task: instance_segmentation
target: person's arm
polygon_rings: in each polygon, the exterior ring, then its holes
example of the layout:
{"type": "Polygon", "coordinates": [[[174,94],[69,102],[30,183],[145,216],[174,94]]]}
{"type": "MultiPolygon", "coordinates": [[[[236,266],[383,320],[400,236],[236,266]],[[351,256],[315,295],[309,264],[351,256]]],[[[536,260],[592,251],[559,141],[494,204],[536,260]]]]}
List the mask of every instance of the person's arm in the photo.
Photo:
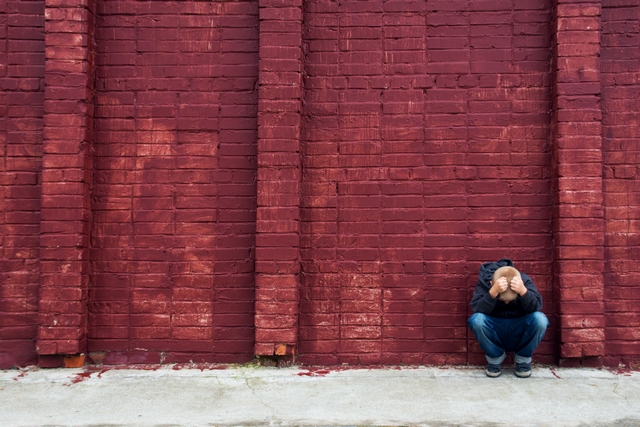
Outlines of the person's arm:
{"type": "Polygon", "coordinates": [[[522,279],[514,277],[510,285],[511,289],[515,291],[519,295],[518,299],[524,311],[529,314],[538,311],[542,311],[542,298],[532,280],[528,275],[521,273],[522,279]]]}
{"type": "Polygon", "coordinates": [[[471,300],[471,307],[473,311],[489,315],[493,310],[496,304],[497,300],[497,293],[495,298],[491,294],[491,282],[487,283],[479,278],[471,300]]]}

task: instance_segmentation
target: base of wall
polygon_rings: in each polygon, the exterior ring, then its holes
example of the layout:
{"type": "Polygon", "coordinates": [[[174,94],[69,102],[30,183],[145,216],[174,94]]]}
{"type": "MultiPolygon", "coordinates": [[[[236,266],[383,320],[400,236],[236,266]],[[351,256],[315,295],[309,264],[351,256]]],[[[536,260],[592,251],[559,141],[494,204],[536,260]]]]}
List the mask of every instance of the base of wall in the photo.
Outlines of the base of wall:
{"type": "Polygon", "coordinates": [[[280,368],[293,366],[297,364],[297,358],[294,356],[257,356],[257,361],[260,366],[265,367],[276,367],[280,368]]]}
{"type": "Polygon", "coordinates": [[[577,368],[581,367],[590,368],[600,368],[604,366],[602,359],[602,357],[599,356],[595,357],[573,358],[562,358],[558,360],[558,366],[562,367],[571,368],[577,368]]]}
{"type": "Polygon", "coordinates": [[[76,354],[74,355],[40,355],[38,358],[38,367],[43,368],[80,368],[84,367],[87,360],[85,354],[76,354]]]}
{"type": "Polygon", "coordinates": [[[58,368],[62,367],[63,363],[63,357],[58,355],[40,355],[38,358],[38,367],[43,368],[58,368]]]}

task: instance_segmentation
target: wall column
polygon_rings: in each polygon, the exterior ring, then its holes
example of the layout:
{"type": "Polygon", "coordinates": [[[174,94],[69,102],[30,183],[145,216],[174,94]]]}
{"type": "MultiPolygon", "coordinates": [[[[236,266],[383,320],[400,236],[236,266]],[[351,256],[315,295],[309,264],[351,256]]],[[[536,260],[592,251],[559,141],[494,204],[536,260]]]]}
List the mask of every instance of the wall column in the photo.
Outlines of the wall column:
{"type": "MultiPolygon", "coordinates": [[[[93,49],[94,7],[93,0],[45,0],[45,84],[41,227],[40,240],[41,279],[37,349],[41,359],[57,355],[75,355],[84,353],[86,345],[87,317],[87,292],[89,277],[89,238],[91,163],[91,146],[93,111],[93,49]]],[[[59,358],[49,358],[52,365],[59,358]]]]}
{"type": "Polygon", "coordinates": [[[299,267],[299,211],[301,172],[300,165],[301,114],[302,102],[302,0],[260,0],[259,92],[258,111],[258,143],[256,257],[255,353],[260,356],[293,356],[296,351],[298,332],[299,267]]]}
{"type": "Polygon", "coordinates": [[[553,145],[555,182],[554,231],[555,261],[554,265],[559,334],[559,357],[566,362],[566,359],[598,361],[591,357],[604,355],[604,286],[603,281],[604,259],[604,235],[602,157],[602,116],[600,106],[600,58],[601,4],[597,1],[556,0],[554,11],[554,122],[553,145]]]}

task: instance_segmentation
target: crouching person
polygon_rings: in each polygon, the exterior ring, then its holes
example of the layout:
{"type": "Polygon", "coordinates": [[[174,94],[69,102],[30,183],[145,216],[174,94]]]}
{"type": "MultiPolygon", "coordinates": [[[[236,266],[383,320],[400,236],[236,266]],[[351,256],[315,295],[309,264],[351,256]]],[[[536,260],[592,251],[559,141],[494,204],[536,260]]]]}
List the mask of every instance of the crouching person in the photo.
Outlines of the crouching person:
{"type": "Polygon", "coordinates": [[[483,263],[480,268],[477,285],[471,300],[471,307],[474,313],[468,320],[468,324],[485,353],[488,364],[485,372],[488,377],[498,377],[502,374],[501,365],[506,356],[506,352],[515,352],[515,375],[522,378],[531,377],[531,362],[533,353],[542,339],[549,324],[548,320],[542,312],[542,298],[530,277],[514,268],[511,259],[502,259],[496,262],[483,263]]]}

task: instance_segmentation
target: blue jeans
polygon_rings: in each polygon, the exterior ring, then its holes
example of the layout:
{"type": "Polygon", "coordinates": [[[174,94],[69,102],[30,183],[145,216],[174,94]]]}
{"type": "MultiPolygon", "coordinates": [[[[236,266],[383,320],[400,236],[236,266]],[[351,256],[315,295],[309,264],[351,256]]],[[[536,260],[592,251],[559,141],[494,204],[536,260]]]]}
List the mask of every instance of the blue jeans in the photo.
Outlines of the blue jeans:
{"type": "Polygon", "coordinates": [[[523,317],[509,319],[492,317],[481,313],[475,313],[468,319],[468,325],[476,337],[481,348],[485,351],[488,363],[500,364],[506,356],[506,351],[514,351],[516,363],[530,363],[533,352],[537,347],[542,339],[549,324],[547,317],[541,312],[535,312],[523,317]]]}

